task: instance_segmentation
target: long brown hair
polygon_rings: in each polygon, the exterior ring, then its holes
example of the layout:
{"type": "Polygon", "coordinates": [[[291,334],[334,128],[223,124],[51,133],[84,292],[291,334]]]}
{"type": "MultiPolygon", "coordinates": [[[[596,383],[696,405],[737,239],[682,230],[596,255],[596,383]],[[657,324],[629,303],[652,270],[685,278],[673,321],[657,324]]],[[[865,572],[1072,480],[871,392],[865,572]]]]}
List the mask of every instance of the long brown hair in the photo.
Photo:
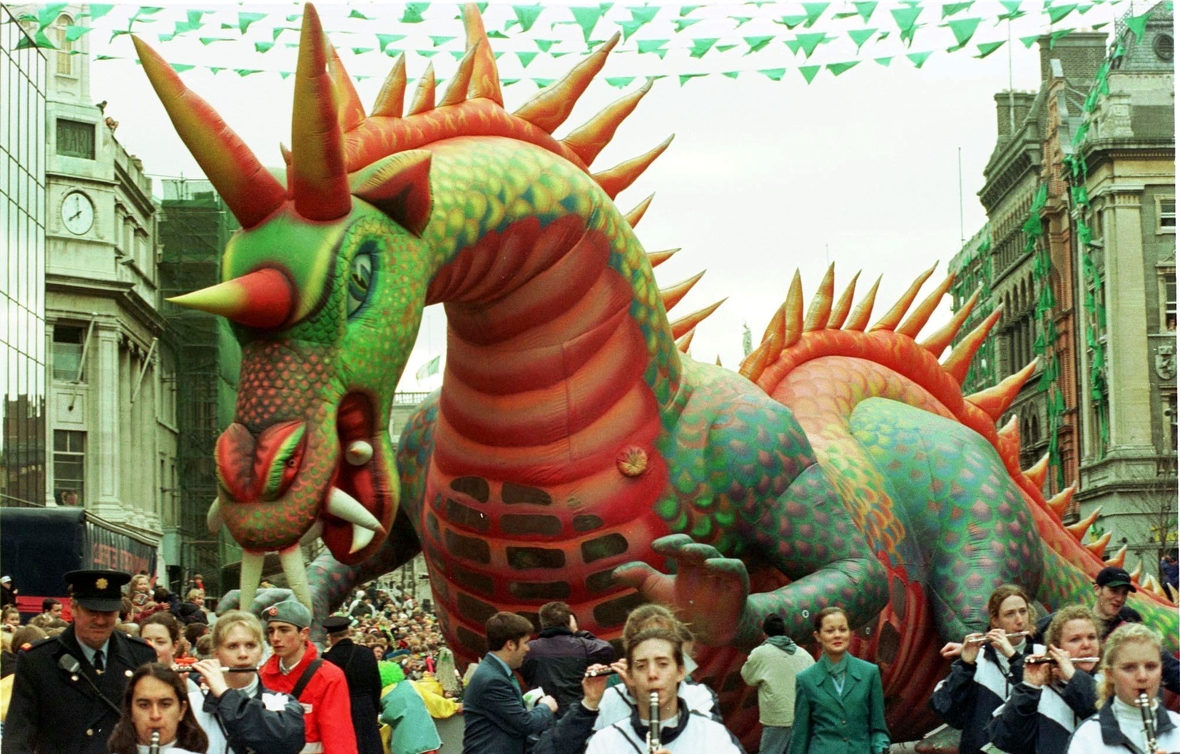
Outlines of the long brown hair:
{"type": "Polygon", "coordinates": [[[162,664],[153,662],[142,665],[134,672],[128,681],[122,704],[122,714],[108,741],[108,753],[113,754],[136,754],[138,738],[132,716],[133,698],[139,680],[149,676],[170,685],[176,694],[178,702],[186,707],[178,726],[175,747],[203,754],[209,746],[207,735],[197,721],[189,701],[185,684],[180,675],[162,664]]]}

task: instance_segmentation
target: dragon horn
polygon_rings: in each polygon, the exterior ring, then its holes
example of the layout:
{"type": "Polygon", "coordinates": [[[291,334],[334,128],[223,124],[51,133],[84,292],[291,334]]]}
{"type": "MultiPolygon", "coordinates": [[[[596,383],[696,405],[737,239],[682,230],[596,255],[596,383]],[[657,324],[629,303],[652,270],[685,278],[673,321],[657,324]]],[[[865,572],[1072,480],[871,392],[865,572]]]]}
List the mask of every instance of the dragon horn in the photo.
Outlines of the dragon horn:
{"type": "Polygon", "coordinates": [[[809,308],[803,324],[803,332],[809,332],[825,328],[831,311],[831,306],[834,295],[834,263],[831,263],[809,308]]]}
{"type": "MultiPolygon", "coordinates": [[[[770,342],[763,342],[746,357],[741,364],[738,371],[740,375],[746,378],[752,382],[756,382],[763,372],[766,366],[768,359],[768,354],[771,347],[770,342]]],[[[721,363],[718,355],[718,365],[721,363]]]]}
{"type": "Polygon", "coordinates": [[[327,68],[339,103],[338,112],[338,122],[343,133],[350,131],[363,122],[366,116],[363,105],[335,47],[330,42],[326,44],[328,55],[327,68]]]}
{"type": "Polygon", "coordinates": [[[651,252],[647,254],[650,264],[653,269],[669,259],[678,252],[680,251],[680,248],[675,248],[666,250],[651,252]]]}
{"type": "Polygon", "coordinates": [[[466,100],[468,88],[472,77],[475,58],[478,53],[478,47],[469,50],[460,61],[457,71],[451,79],[438,107],[443,107],[460,104],[466,100]]]}
{"type": "Polygon", "coordinates": [[[285,203],[286,190],[263,166],[244,143],[208,104],[185,86],[171,66],[144,42],[133,35],[133,41],[145,72],[182,140],[243,228],[253,228],[285,203]]]}
{"type": "Polygon", "coordinates": [[[640,203],[625,215],[625,219],[632,228],[636,227],[648,209],[654,197],[654,192],[640,202],[640,203]]]}
{"type": "MultiPolygon", "coordinates": [[[[790,285],[784,305],[784,331],[782,348],[787,348],[797,343],[803,333],[803,298],[800,273],[797,269],[790,285]]],[[[778,353],[770,354],[771,358],[777,359],[781,349],[778,353]]]]}
{"type": "Polygon", "coordinates": [[[848,322],[844,327],[845,330],[852,331],[863,331],[865,328],[871,315],[879,285],[882,277],[878,277],[869,291],[852,313],[848,322]]]}
{"type": "Polygon", "coordinates": [[[1007,461],[1014,461],[1019,458],[1020,444],[1020,438],[1017,417],[1013,416],[1002,428],[997,431],[998,450],[1001,458],[1007,461]]]}
{"type": "Polygon", "coordinates": [[[1124,566],[1127,549],[1127,545],[1123,545],[1112,557],[1104,561],[1104,566],[1114,566],[1122,568],[1124,566]]]}
{"type": "Polygon", "coordinates": [[[676,341],[677,347],[680,352],[687,354],[695,333],[695,327],[680,339],[676,341]]]}
{"type": "Polygon", "coordinates": [[[393,67],[383,83],[372,112],[373,117],[383,117],[402,118],[405,91],[407,83],[405,60],[405,56],[403,52],[398,57],[393,67]]]}
{"type": "Polygon", "coordinates": [[[859,270],[850,281],[844,292],[835,306],[831,314],[827,325],[827,329],[841,329],[851,309],[852,302],[860,272],[859,270]]]}
{"type": "Polygon", "coordinates": [[[671,323],[671,327],[674,339],[678,339],[684,335],[713,313],[726,300],[724,298],[716,302],[671,323]]]}
{"type": "Polygon", "coordinates": [[[552,134],[569,116],[577,102],[593,79],[602,69],[610,52],[616,45],[620,38],[620,33],[616,32],[609,40],[580,62],[559,82],[544,89],[514,113],[515,116],[527,121],[548,133],[552,134]]]}
{"type": "Polygon", "coordinates": [[[1023,472],[1025,476],[1038,490],[1043,487],[1048,471],[1050,459],[1050,454],[1046,453],[1030,468],[1023,472]]]}
{"type": "Polygon", "coordinates": [[[675,135],[671,135],[663,142],[644,154],[623,162],[608,170],[601,173],[593,174],[592,178],[600,185],[607,195],[613,199],[622,191],[628,187],[646,171],[650,165],[667,149],[675,135]]]}
{"type": "Polygon", "coordinates": [[[701,272],[681,282],[659,291],[662,300],[666,311],[669,311],[679,303],[703,276],[706,271],[701,272]]]}
{"type": "Polygon", "coordinates": [[[955,314],[950,322],[919,344],[938,359],[961,329],[964,323],[977,303],[982,291],[982,284],[975,289],[971,296],[955,314]]]}
{"type": "Polygon", "coordinates": [[[1083,539],[1086,533],[1097,520],[1101,510],[1101,506],[1094,508],[1090,515],[1074,524],[1064,527],[1079,543],[1083,539]]]}
{"type": "Polygon", "coordinates": [[[248,327],[267,329],[279,327],[287,322],[294,308],[295,301],[292,287],[286,275],[275,268],[264,268],[213,286],[169,299],[172,303],[186,308],[199,310],[221,316],[248,327]]]}
{"type": "Polygon", "coordinates": [[[648,79],[641,88],[622,97],[606,107],[585,124],[577,129],[561,142],[571,149],[585,165],[589,166],[601,151],[612,139],[619,125],[632,113],[639,102],[650,90],[654,80],[648,79]]]}
{"type": "Polygon", "coordinates": [[[1106,531],[1103,535],[1093,542],[1085,546],[1089,551],[1100,558],[1102,558],[1108,545],[1112,539],[1113,531],[1106,531]]]}
{"type": "Polygon", "coordinates": [[[1021,388],[1035,370],[1039,359],[1035,359],[1020,371],[1010,376],[993,387],[965,397],[966,400],[982,410],[994,421],[998,421],[1004,413],[1013,403],[1021,388]]]}
{"type": "Polygon", "coordinates": [[[954,274],[947,276],[941,284],[925,299],[896,330],[897,334],[905,335],[915,339],[924,327],[954,281],[954,274]]]}
{"type": "Polygon", "coordinates": [[[494,55],[487,37],[478,6],[473,3],[467,3],[463,7],[462,13],[466,36],[466,47],[474,52],[469,94],[471,99],[486,98],[503,108],[503,99],[494,55]]]}
{"type": "Polygon", "coordinates": [[[433,109],[435,100],[436,82],[435,74],[432,61],[419,80],[408,114],[412,116],[433,109]]]}
{"type": "Polygon", "coordinates": [[[328,57],[326,41],[318,14],[309,2],[305,7],[294,90],[292,141],[293,159],[290,176],[296,210],[301,216],[310,220],[329,221],[343,217],[351,210],[342,134],[338,120],[333,81],[326,69],[328,57]]]}
{"type": "Polygon", "coordinates": [[[942,365],[945,371],[949,374],[961,385],[967,374],[974,356],[983,343],[987,335],[998,319],[1002,310],[997,308],[977,327],[968,334],[952,351],[942,365]]]}
{"type": "Polygon", "coordinates": [[[881,330],[894,331],[916,297],[921,287],[933,273],[938,263],[933,267],[921,274],[911,285],[903,295],[878,323],[873,326],[869,331],[876,331],[881,330]]]}
{"type": "Polygon", "coordinates": [[[1137,585],[1139,583],[1142,572],[1142,560],[1129,574],[1132,582],[1137,585]]]}
{"type": "Polygon", "coordinates": [[[1047,501],[1047,505],[1057,518],[1061,520],[1067,512],[1076,489],[1076,485],[1072,485],[1063,490],[1057,495],[1047,501]]]}

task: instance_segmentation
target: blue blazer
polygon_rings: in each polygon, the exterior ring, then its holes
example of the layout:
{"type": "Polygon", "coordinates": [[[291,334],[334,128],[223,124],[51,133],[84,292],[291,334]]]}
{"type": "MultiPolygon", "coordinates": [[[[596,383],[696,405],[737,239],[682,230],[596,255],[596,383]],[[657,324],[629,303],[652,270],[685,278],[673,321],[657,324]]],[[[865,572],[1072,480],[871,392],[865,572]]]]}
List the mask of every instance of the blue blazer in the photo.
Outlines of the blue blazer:
{"type": "Polygon", "coordinates": [[[878,754],[889,749],[890,739],[884,716],[883,690],[878,666],[849,655],[847,659],[847,673],[843,694],[838,694],[824,664],[818,662],[796,676],[796,698],[794,723],[792,728],[789,754],[878,754]]]}
{"type": "Polygon", "coordinates": [[[502,663],[489,653],[480,663],[465,690],[463,698],[463,713],[465,728],[462,754],[524,754],[527,737],[538,734],[554,724],[554,716],[547,706],[539,705],[530,711],[525,708],[520,692],[502,663]]]}

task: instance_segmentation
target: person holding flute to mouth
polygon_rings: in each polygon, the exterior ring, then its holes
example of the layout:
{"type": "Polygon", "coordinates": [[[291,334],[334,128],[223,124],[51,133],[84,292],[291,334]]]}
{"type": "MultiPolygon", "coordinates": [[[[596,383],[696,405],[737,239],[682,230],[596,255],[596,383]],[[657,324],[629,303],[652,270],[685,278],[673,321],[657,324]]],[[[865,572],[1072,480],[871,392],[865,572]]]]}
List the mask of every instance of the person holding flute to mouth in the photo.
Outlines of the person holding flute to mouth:
{"type": "Polygon", "coordinates": [[[295,696],[265,688],[257,673],[263,650],[263,634],[261,623],[254,615],[241,611],[228,611],[218,620],[212,630],[213,656],[189,665],[190,674],[200,674],[202,689],[189,694],[190,705],[209,739],[208,754],[298,754],[306,744],[303,709],[295,696]]]}
{"type": "Polygon", "coordinates": [[[1043,651],[1043,647],[1033,644],[1028,635],[1034,618],[1027,594],[1019,585],[1003,584],[992,593],[987,604],[989,631],[969,634],[963,640],[961,654],[952,664],[950,675],[938,684],[930,700],[931,709],[947,724],[962,731],[959,749],[960,754],[979,754],[989,742],[984,730],[994,713],[1009,697],[1012,687],[1021,680],[1025,658],[1035,651],[1043,651]]]}
{"type": "Polygon", "coordinates": [[[1010,697],[985,729],[991,743],[1008,754],[1065,754],[1071,735],[1081,722],[1096,712],[1097,686],[1093,673],[1100,657],[1098,622],[1093,612],[1085,606],[1073,605],[1058,610],[1046,633],[1047,648],[1044,654],[1025,658],[1021,682],[1013,687],[1010,697]]]}

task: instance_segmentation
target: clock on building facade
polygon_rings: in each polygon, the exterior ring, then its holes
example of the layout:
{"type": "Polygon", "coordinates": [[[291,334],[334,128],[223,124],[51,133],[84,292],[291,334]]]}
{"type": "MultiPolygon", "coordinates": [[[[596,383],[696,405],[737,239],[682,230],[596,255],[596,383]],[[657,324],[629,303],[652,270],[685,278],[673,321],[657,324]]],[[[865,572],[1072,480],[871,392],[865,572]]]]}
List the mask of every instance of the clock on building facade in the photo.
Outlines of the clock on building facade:
{"type": "Polygon", "coordinates": [[[68,230],[76,235],[81,235],[89,231],[93,225],[94,219],[94,206],[89,197],[77,190],[66,195],[61,206],[63,223],[68,230]]]}

